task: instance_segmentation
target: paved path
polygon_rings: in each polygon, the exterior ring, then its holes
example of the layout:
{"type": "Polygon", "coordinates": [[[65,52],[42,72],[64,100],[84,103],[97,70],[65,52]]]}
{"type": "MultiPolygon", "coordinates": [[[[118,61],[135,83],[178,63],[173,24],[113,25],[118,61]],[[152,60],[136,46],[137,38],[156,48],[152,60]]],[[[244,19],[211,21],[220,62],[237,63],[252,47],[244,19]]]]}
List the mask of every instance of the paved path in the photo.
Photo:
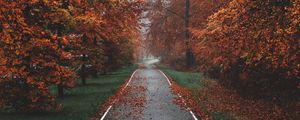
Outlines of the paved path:
{"type": "Polygon", "coordinates": [[[190,112],[182,110],[180,107],[173,103],[174,98],[175,100],[175,95],[171,93],[170,84],[165,76],[158,70],[153,68],[149,63],[144,69],[138,69],[132,76],[132,78],[128,85],[125,89],[124,93],[117,102],[112,105],[111,109],[107,110],[107,114],[103,118],[106,120],[194,120],[194,118],[190,112]]]}

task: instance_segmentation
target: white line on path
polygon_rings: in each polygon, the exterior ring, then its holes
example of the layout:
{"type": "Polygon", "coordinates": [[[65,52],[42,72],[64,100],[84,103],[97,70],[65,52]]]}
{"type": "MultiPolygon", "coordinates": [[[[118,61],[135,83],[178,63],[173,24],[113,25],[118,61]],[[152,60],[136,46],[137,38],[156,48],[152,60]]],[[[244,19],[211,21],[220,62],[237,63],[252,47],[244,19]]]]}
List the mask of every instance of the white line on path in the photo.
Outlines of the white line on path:
{"type": "MultiPolygon", "coordinates": [[[[165,74],[166,73],[163,73],[160,69],[159,71],[167,80],[170,86],[172,85],[169,79],[165,74]]],[[[194,120],[198,120],[194,113],[191,111],[189,107],[188,108],[188,109],[191,115],[193,116],[194,120]]],[[[184,104],[186,105],[185,101],[184,100],[180,94],[178,94],[179,97],[183,99],[184,104]]]]}
{"type": "Polygon", "coordinates": [[[170,81],[166,75],[160,70],[159,71],[167,80],[170,86],[172,85],[170,81]]]}
{"type": "Polygon", "coordinates": [[[134,75],[138,70],[135,70],[131,76],[125,87],[126,88],[128,86],[132,79],[134,75]]]}
{"type": "Polygon", "coordinates": [[[112,107],[112,105],[109,106],[109,107],[101,118],[100,120],[103,120],[109,111],[112,107]]]}
{"type": "MultiPolygon", "coordinates": [[[[122,90],[123,91],[126,87],[127,89],[127,87],[131,81],[134,75],[138,70],[135,70],[132,74],[129,80],[125,86],[122,90]]],[[[100,120],[104,120],[104,119],[112,107],[112,105],[109,106],[109,107],[100,119],[100,120]]],[[[111,103],[113,104],[117,101],[115,100],[111,103]]]]}
{"type": "Polygon", "coordinates": [[[190,112],[192,115],[194,119],[195,120],[199,120],[197,118],[191,110],[190,111],[190,112]]]}

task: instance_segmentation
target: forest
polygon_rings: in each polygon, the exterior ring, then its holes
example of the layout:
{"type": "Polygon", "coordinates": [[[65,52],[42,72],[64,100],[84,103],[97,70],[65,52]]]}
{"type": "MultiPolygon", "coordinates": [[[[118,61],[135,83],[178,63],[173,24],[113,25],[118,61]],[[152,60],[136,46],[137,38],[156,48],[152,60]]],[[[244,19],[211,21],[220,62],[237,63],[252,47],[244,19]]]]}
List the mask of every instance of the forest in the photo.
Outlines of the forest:
{"type": "MultiPolygon", "coordinates": [[[[157,108],[150,101],[156,97],[148,95],[151,91],[153,81],[164,79],[170,84],[162,102],[187,107],[194,119],[211,119],[215,120],[232,119],[245,120],[258,119],[299,119],[300,109],[300,0],[261,0],[257,1],[249,0],[0,0],[0,119],[23,119],[15,115],[21,112],[23,117],[30,119],[41,119],[35,116],[48,115],[53,112],[58,114],[65,112],[69,105],[63,106],[67,99],[72,100],[70,96],[78,94],[70,92],[82,89],[89,91],[93,85],[99,84],[97,92],[90,91],[104,97],[102,101],[98,98],[91,98],[96,102],[87,104],[94,104],[92,113],[82,118],[65,118],[69,119],[104,119],[108,113],[108,119],[149,119],[146,112],[168,109],[161,106],[157,108]],[[139,111],[137,116],[125,115],[126,109],[112,106],[122,106],[123,103],[139,111]],[[179,95],[174,101],[166,99],[168,95],[179,95]],[[113,78],[114,75],[118,77],[123,69],[124,75],[120,78],[113,78]],[[109,92],[105,93],[99,88],[107,88],[109,92]],[[125,112],[112,114],[118,109],[125,112]],[[131,97],[136,96],[123,101],[123,97],[131,97]],[[107,112],[104,111],[109,103],[110,106],[107,112]],[[119,79],[117,83],[109,79],[119,79]],[[120,118],[110,118],[120,114],[120,118]],[[148,108],[144,106],[153,106],[153,109],[148,108]],[[163,76],[156,74],[161,72],[163,76]]],[[[155,93],[165,94],[162,89],[165,83],[161,82],[155,93]]],[[[163,119],[158,115],[152,114],[151,119],[163,119]]],[[[178,114],[174,111],[174,115],[186,114],[178,109],[178,114]]],[[[78,99],[75,104],[83,102],[78,99]]],[[[161,113],[165,116],[170,113],[161,113]]],[[[55,119],[64,119],[57,116],[55,119]]]]}
{"type": "MultiPolygon", "coordinates": [[[[232,91],[236,91],[242,96],[247,99],[261,99],[269,102],[273,101],[289,109],[288,112],[294,111],[293,115],[299,114],[299,110],[300,66],[300,0],[262,0],[258,1],[246,0],[170,0],[168,4],[163,0],[158,0],[152,3],[152,7],[149,11],[149,18],[151,22],[147,36],[147,44],[151,53],[158,56],[162,56],[162,61],[177,70],[201,72],[206,76],[217,80],[220,85],[232,91]],[[294,103],[291,105],[287,104],[294,103]]],[[[258,118],[254,117],[251,119],[274,119],[277,118],[258,118]]],[[[287,119],[281,114],[277,119],[287,119]]],[[[209,91],[212,92],[215,86],[209,91]]],[[[233,109],[228,108],[230,112],[233,109]]]]}
{"type": "Polygon", "coordinates": [[[237,0],[232,1],[228,0],[219,1],[211,0],[198,1],[198,0],[191,1],[190,10],[188,32],[188,39],[185,35],[185,18],[180,19],[184,14],[186,1],[175,0],[169,5],[163,5],[163,1],[152,3],[155,4],[150,13],[151,26],[149,28],[148,40],[146,44],[154,49],[148,49],[155,55],[164,57],[163,60],[177,67],[177,69],[188,69],[191,67],[186,65],[186,49],[192,49],[194,61],[192,69],[196,69],[204,73],[213,78],[222,79],[220,82],[239,89],[243,89],[250,94],[258,93],[281,89],[284,90],[298,90],[299,86],[299,68],[300,70],[299,47],[300,39],[299,32],[299,1],[295,0],[259,1],[237,0]]]}
{"type": "Polygon", "coordinates": [[[90,73],[95,75],[99,72],[105,73],[116,69],[133,62],[135,49],[134,45],[138,43],[138,25],[137,20],[141,10],[140,5],[142,1],[129,2],[125,0],[119,1],[104,1],[56,0],[52,1],[44,0],[23,0],[19,1],[1,0],[0,30],[1,32],[0,51],[1,61],[0,77],[1,75],[0,88],[0,106],[9,109],[21,111],[33,111],[58,109],[59,105],[55,103],[55,96],[50,94],[49,86],[56,85],[60,91],[64,88],[71,88],[76,86],[76,80],[79,76],[83,80],[81,84],[85,84],[85,79],[90,73]]]}

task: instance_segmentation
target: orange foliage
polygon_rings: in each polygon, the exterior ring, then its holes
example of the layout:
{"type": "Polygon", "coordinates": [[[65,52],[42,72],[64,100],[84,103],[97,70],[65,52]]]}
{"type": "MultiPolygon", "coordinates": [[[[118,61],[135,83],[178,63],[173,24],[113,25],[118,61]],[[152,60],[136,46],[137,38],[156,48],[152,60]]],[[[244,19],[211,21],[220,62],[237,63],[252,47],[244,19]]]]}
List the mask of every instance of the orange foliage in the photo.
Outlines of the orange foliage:
{"type": "Polygon", "coordinates": [[[0,0],[0,107],[21,111],[40,111],[38,110],[49,111],[55,109],[61,109],[61,105],[55,103],[55,95],[50,94],[49,87],[53,85],[57,85],[66,88],[71,88],[75,86],[76,77],[76,73],[80,65],[92,65],[93,69],[98,71],[106,68],[115,69],[133,62],[134,44],[138,38],[138,22],[143,2],[142,0],[133,1],[121,0],[117,1],[113,0],[102,1],[92,0],[22,0],[16,1],[4,0],[0,0]],[[86,60],[82,60],[82,53],[91,56],[86,60]]]}
{"type": "Polygon", "coordinates": [[[194,36],[198,38],[198,43],[194,46],[194,50],[201,65],[202,70],[209,71],[214,71],[215,73],[219,73],[219,77],[223,78],[229,82],[242,88],[246,86],[252,88],[261,88],[257,91],[262,91],[266,92],[266,88],[278,89],[278,87],[283,88],[294,89],[299,83],[300,46],[299,27],[299,0],[265,1],[237,0],[233,0],[229,5],[209,17],[208,28],[202,29],[194,30],[194,36]],[[247,78],[243,77],[244,81],[235,81],[239,74],[247,75],[247,78]],[[245,85],[239,86],[239,82],[243,83],[245,85]]]}
{"type": "Polygon", "coordinates": [[[239,93],[233,89],[228,89],[214,81],[210,80],[204,80],[207,87],[202,89],[193,91],[195,100],[199,103],[201,108],[208,114],[213,113],[224,113],[234,119],[239,119],[247,120],[249,119],[254,120],[258,120],[265,119],[263,120],[284,119],[297,119],[297,101],[288,101],[290,102],[285,101],[279,104],[274,100],[270,100],[264,101],[266,100],[250,99],[243,96],[239,93]]]}
{"type": "MultiPolygon", "coordinates": [[[[185,0],[173,0],[166,2],[163,0],[158,0],[149,2],[149,8],[151,8],[148,13],[148,17],[151,23],[149,25],[149,31],[147,35],[147,44],[149,48],[153,55],[160,56],[167,60],[171,59],[172,62],[175,58],[174,64],[178,64],[177,59],[181,59],[184,57],[186,48],[185,41],[185,27],[184,23],[185,9],[185,0]]],[[[194,29],[205,28],[207,21],[207,17],[211,15],[215,12],[221,7],[225,5],[231,0],[190,0],[190,17],[188,18],[190,23],[189,26],[189,30],[191,31],[194,29]]],[[[195,43],[192,37],[189,44],[193,45],[195,43]]]]}
{"type": "Polygon", "coordinates": [[[0,69],[0,77],[1,75],[0,83],[1,107],[4,107],[20,111],[43,110],[50,110],[59,106],[54,103],[55,96],[51,95],[49,91],[49,85],[62,85],[66,87],[74,87],[75,83],[75,73],[61,62],[71,60],[68,56],[69,53],[61,48],[59,43],[63,42],[64,43],[68,42],[68,40],[56,37],[49,31],[39,24],[41,23],[48,22],[47,15],[55,17],[51,11],[38,11],[38,9],[32,9],[31,14],[35,13],[36,17],[40,17],[41,21],[33,23],[26,13],[28,8],[31,6],[40,5],[46,8],[57,9],[58,5],[54,2],[53,4],[46,1],[44,2],[37,2],[33,1],[29,2],[22,1],[14,2],[2,1],[0,3],[1,8],[0,23],[1,29],[0,33],[1,39],[0,43],[1,49],[1,63],[2,69],[0,69]],[[43,14],[46,16],[38,16],[43,14]]]}

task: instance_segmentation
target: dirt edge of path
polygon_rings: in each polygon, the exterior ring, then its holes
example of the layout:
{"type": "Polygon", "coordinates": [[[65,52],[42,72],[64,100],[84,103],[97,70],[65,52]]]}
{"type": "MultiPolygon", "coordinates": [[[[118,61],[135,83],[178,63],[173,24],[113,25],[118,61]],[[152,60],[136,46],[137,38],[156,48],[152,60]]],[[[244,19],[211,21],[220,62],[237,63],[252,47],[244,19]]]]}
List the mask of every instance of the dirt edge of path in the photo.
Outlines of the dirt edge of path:
{"type": "MultiPolygon", "coordinates": [[[[124,84],[120,86],[119,90],[112,96],[109,97],[104,103],[105,104],[100,105],[99,109],[96,112],[90,119],[91,120],[99,120],[104,114],[109,107],[119,100],[120,96],[122,96],[126,87],[126,86],[130,81],[131,76],[135,73],[133,72],[127,79],[124,83],[124,84]]],[[[136,71],[139,69],[134,70],[136,71]]]]}
{"type": "Polygon", "coordinates": [[[174,82],[173,78],[167,75],[166,75],[168,79],[169,79],[172,84],[170,87],[172,92],[176,97],[173,102],[177,105],[180,106],[181,109],[186,111],[190,111],[194,112],[194,114],[199,118],[197,119],[204,120],[210,120],[209,116],[202,111],[199,107],[199,105],[194,99],[190,91],[187,89],[180,86],[175,82],[174,82]]]}

